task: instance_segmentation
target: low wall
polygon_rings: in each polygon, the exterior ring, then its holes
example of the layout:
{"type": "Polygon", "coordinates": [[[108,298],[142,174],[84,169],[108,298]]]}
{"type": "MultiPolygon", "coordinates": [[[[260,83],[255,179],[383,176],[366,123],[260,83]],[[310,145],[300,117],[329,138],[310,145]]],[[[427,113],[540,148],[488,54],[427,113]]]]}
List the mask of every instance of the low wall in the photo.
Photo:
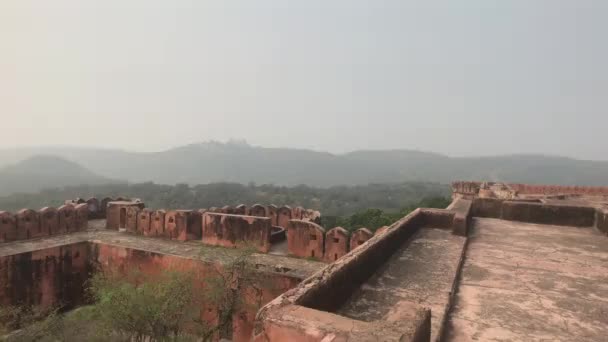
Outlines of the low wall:
{"type": "Polygon", "coordinates": [[[520,194],[531,194],[550,195],[569,194],[586,195],[595,196],[608,195],[608,187],[596,187],[574,186],[543,185],[517,184],[507,184],[509,188],[516,191],[520,194]]]}
{"type": "Polygon", "coordinates": [[[505,201],[502,206],[502,219],[506,220],[535,223],[539,224],[556,225],[583,227],[591,227],[595,225],[595,208],[589,207],[566,205],[550,205],[539,203],[533,203],[505,201]]]}
{"type": "Polygon", "coordinates": [[[502,205],[504,201],[500,199],[486,198],[476,198],[473,200],[472,213],[473,217],[496,218],[502,218],[502,205]]]}
{"type": "Polygon", "coordinates": [[[358,247],[362,245],[374,236],[374,235],[371,231],[366,228],[360,228],[351,234],[350,243],[350,247],[349,245],[350,250],[353,250],[358,247]]]}
{"type": "MultiPolygon", "coordinates": [[[[136,269],[147,274],[157,274],[164,270],[171,269],[192,272],[201,281],[210,276],[216,276],[217,269],[221,269],[221,265],[198,260],[140,250],[102,244],[94,244],[92,248],[92,257],[102,269],[109,268],[123,270],[136,269]]],[[[251,289],[245,289],[243,296],[239,299],[243,301],[239,311],[235,312],[232,317],[232,329],[223,337],[235,342],[245,342],[250,341],[254,325],[255,314],[260,307],[286,291],[296,286],[301,280],[287,275],[268,272],[252,285],[251,289]],[[254,296],[245,295],[248,293],[258,293],[254,296]]],[[[215,307],[203,304],[201,308],[201,316],[213,323],[217,311],[215,307]],[[209,311],[214,314],[209,316],[209,311]]]]}
{"type": "Polygon", "coordinates": [[[591,227],[595,225],[596,215],[596,208],[590,207],[562,204],[548,204],[523,201],[502,200],[483,198],[477,198],[473,201],[472,216],[477,217],[496,218],[500,219],[541,224],[586,227],[591,227]]]}
{"type": "MultiPolygon", "coordinates": [[[[4,256],[0,256],[0,306],[17,305],[29,305],[49,308],[61,304],[65,310],[88,303],[85,291],[87,281],[95,270],[113,269],[125,272],[135,270],[153,275],[169,269],[195,272],[198,280],[203,281],[207,277],[216,275],[222,264],[199,260],[104,244],[85,241],[73,244],[43,249],[37,251],[4,256]]],[[[265,275],[251,283],[251,288],[246,288],[239,298],[242,303],[232,317],[232,328],[224,337],[236,342],[250,341],[256,312],[263,305],[297,285],[302,279],[290,275],[273,272],[260,271],[265,275]]],[[[204,304],[201,308],[201,316],[212,323],[217,312],[214,307],[204,304]]]]}
{"type": "Polygon", "coordinates": [[[418,209],[392,225],[382,234],[376,235],[367,241],[364,248],[357,248],[301,283],[294,289],[278,297],[259,311],[256,320],[255,341],[270,341],[295,340],[318,341],[326,337],[328,341],[331,336],[342,336],[342,341],[359,336],[355,329],[366,326],[362,331],[368,330],[373,327],[367,324],[380,324],[374,328],[392,332],[396,331],[403,335],[402,341],[428,341],[430,337],[430,312],[417,306],[400,313],[409,318],[400,320],[399,327],[383,328],[379,325],[389,322],[379,322],[371,323],[354,320],[332,314],[344,304],[349,297],[411,237],[425,224],[422,210],[418,209]],[[329,322],[335,320],[341,320],[346,325],[328,327],[326,333],[322,328],[326,325],[318,325],[324,321],[329,322]],[[293,321],[287,317],[295,312],[304,312],[302,316],[298,315],[293,321]],[[318,334],[312,334],[313,330],[306,329],[307,326],[316,326],[318,334]],[[319,321],[315,317],[325,317],[319,321]],[[402,331],[407,328],[409,333],[402,331]]]}
{"type": "Polygon", "coordinates": [[[349,249],[350,241],[350,237],[348,231],[341,227],[336,227],[328,230],[325,237],[324,260],[326,262],[331,263],[341,258],[348,253],[349,249]]]}
{"type": "Polygon", "coordinates": [[[68,309],[85,303],[84,287],[92,268],[89,261],[90,249],[87,241],[74,244],[0,257],[0,305],[33,305],[48,308],[55,305],[61,305],[68,309]]]}
{"type": "Polygon", "coordinates": [[[464,236],[468,236],[468,228],[470,224],[471,215],[472,207],[472,200],[460,198],[454,201],[448,208],[454,212],[453,224],[452,225],[454,235],[464,236]]]}
{"type": "Polygon", "coordinates": [[[308,289],[296,297],[295,304],[319,310],[332,312],[341,306],[361,284],[362,284],[376,271],[378,267],[385,263],[392,254],[423,225],[423,216],[421,210],[418,209],[390,226],[384,234],[378,235],[368,240],[366,248],[357,249],[348,254],[343,258],[325,268],[323,272],[306,280],[303,285],[308,289]]]}
{"type": "Polygon", "coordinates": [[[36,211],[29,209],[23,209],[15,214],[4,211],[0,211],[0,243],[22,240],[26,240],[73,232],[86,230],[88,225],[88,212],[87,203],[75,205],[64,205],[57,209],[50,207],[46,207],[36,211]]]}
{"type": "Polygon", "coordinates": [[[266,217],[245,216],[225,214],[209,213],[204,213],[202,219],[202,243],[227,247],[245,247],[250,246],[255,247],[259,252],[267,253],[270,248],[270,237],[272,228],[270,219],[266,217]]]}
{"type": "Polygon", "coordinates": [[[319,260],[323,260],[325,239],[325,229],[317,224],[311,222],[299,220],[289,220],[287,228],[288,251],[290,255],[301,257],[307,257],[319,260]]]}

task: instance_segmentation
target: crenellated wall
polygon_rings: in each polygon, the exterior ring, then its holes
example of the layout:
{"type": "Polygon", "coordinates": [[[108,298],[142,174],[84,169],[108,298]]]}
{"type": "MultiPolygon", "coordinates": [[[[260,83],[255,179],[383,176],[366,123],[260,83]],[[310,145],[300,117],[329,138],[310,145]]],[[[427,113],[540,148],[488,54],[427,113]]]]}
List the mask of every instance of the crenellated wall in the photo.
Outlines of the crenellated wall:
{"type": "Polygon", "coordinates": [[[520,194],[533,194],[548,195],[571,194],[579,195],[602,196],[608,195],[608,187],[596,187],[574,186],[541,185],[517,184],[507,184],[508,187],[520,194]]]}
{"type": "MultiPolygon", "coordinates": [[[[278,207],[274,205],[265,206],[260,204],[255,204],[249,208],[242,204],[235,207],[226,206],[195,210],[175,210],[169,211],[161,210],[151,211],[145,208],[143,202],[121,201],[107,201],[107,228],[112,229],[124,228],[128,232],[133,234],[184,241],[197,240],[207,244],[229,247],[236,247],[248,245],[253,246],[261,252],[268,252],[272,243],[277,243],[285,239],[285,233],[281,232],[279,222],[288,225],[291,217],[301,217],[301,221],[308,223],[319,222],[321,214],[317,211],[298,207],[292,208],[288,206],[278,207]],[[276,234],[272,235],[273,230],[276,234]]],[[[324,248],[320,248],[318,257],[322,258],[324,248]]]]}
{"type": "Polygon", "coordinates": [[[84,303],[84,286],[92,268],[89,261],[90,251],[88,241],[29,252],[3,256],[0,257],[0,306],[7,305],[39,305],[46,308],[58,304],[64,305],[64,308],[71,308],[84,303]]]}
{"type": "Polygon", "coordinates": [[[87,230],[89,213],[87,204],[83,203],[75,206],[71,204],[64,205],[57,209],[52,207],[45,207],[37,211],[30,209],[22,209],[15,214],[4,211],[0,211],[0,243],[13,241],[33,239],[72,232],[87,230]]]}
{"type": "Polygon", "coordinates": [[[264,217],[211,213],[206,213],[202,215],[202,243],[227,247],[253,247],[261,252],[266,253],[270,250],[271,224],[271,219],[264,217]]]}

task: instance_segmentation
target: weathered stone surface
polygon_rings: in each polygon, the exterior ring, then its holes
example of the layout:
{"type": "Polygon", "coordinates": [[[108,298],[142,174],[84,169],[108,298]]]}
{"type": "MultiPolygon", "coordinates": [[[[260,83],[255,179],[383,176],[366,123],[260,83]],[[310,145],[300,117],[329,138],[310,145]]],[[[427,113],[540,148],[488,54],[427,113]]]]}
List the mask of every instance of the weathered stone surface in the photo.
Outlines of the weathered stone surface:
{"type": "Polygon", "coordinates": [[[292,211],[290,207],[288,206],[283,206],[277,209],[277,226],[284,227],[282,228],[287,228],[290,220],[292,219],[292,211]]]}
{"type": "Polygon", "coordinates": [[[8,242],[12,241],[17,240],[17,235],[16,220],[13,214],[9,212],[4,211],[0,211],[0,242],[8,242]]]}
{"type": "Polygon", "coordinates": [[[50,207],[45,207],[39,211],[41,231],[48,235],[54,235],[59,234],[59,218],[57,209],[50,207]]]}
{"type": "MultiPolygon", "coordinates": [[[[395,223],[383,234],[374,236],[363,248],[358,248],[301,283],[297,287],[275,299],[259,311],[256,320],[255,341],[281,341],[285,339],[319,341],[334,338],[345,341],[349,339],[355,341],[382,340],[393,341],[422,339],[428,341],[430,333],[428,311],[424,310],[425,323],[416,326],[426,326],[422,334],[405,335],[398,327],[378,329],[383,323],[391,323],[404,327],[404,322],[419,321],[412,318],[418,310],[402,307],[400,311],[392,313],[394,321],[387,320],[380,322],[360,322],[345,318],[345,330],[352,332],[359,326],[366,326],[362,330],[372,334],[365,337],[358,335],[340,335],[345,331],[331,329],[331,331],[320,329],[310,331],[307,327],[319,326],[324,320],[317,320],[312,317],[293,318],[288,314],[296,307],[305,307],[325,316],[327,312],[336,312],[375,271],[381,268],[382,264],[409,239],[423,225],[423,217],[419,209],[395,223]],[[374,332],[381,334],[385,332],[392,335],[376,335],[374,340],[374,332]],[[376,324],[381,324],[373,329],[369,329],[376,324]]],[[[292,220],[289,227],[301,223],[309,225],[311,222],[292,220]]],[[[305,310],[312,315],[313,311],[305,310]]]]}
{"type": "MultiPolygon", "coordinates": [[[[0,246],[0,305],[17,304],[27,304],[48,306],[59,303],[69,308],[83,303],[85,283],[92,263],[103,268],[109,267],[126,271],[137,269],[141,272],[154,275],[165,269],[177,269],[191,272],[202,280],[242,254],[242,250],[228,249],[218,252],[217,248],[202,245],[198,242],[178,242],[165,239],[156,239],[110,231],[88,231],[36,240],[32,240],[0,246]]],[[[255,314],[258,308],[282,293],[294,287],[303,279],[321,267],[321,263],[304,260],[253,253],[248,259],[256,266],[256,270],[265,274],[250,288],[245,289],[245,295],[239,298],[244,303],[233,316],[232,342],[250,342],[255,314]]],[[[213,322],[214,317],[206,312],[202,315],[209,322],[213,322]]],[[[203,302],[202,308],[210,307],[203,302]]]]}
{"type": "Polygon", "coordinates": [[[519,202],[511,201],[504,201],[502,208],[502,219],[507,220],[554,225],[559,225],[585,227],[590,227],[595,225],[595,209],[591,207],[576,206],[568,205],[548,205],[540,203],[519,202]]]}
{"type": "Polygon", "coordinates": [[[88,219],[89,215],[88,206],[86,203],[82,203],[77,205],[74,207],[74,214],[75,218],[74,220],[75,230],[78,231],[82,231],[87,229],[88,219]]]}
{"type": "Polygon", "coordinates": [[[151,227],[150,232],[151,232],[150,236],[161,237],[165,237],[165,218],[166,212],[163,210],[157,210],[152,213],[151,218],[151,227]]]}
{"type": "Polygon", "coordinates": [[[453,220],[453,234],[461,236],[468,236],[468,231],[469,223],[472,216],[471,213],[472,204],[472,200],[466,199],[461,198],[454,201],[450,207],[450,210],[454,211],[455,214],[453,220]]]}
{"type": "Polygon", "coordinates": [[[361,245],[373,237],[373,233],[369,230],[366,228],[360,228],[353,232],[351,236],[350,243],[350,250],[353,250],[361,245]]]}
{"type": "Polygon", "coordinates": [[[339,314],[358,320],[371,322],[396,319],[395,315],[412,304],[418,304],[431,309],[431,333],[432,341],[439,341],[451,301],[454,287],[456,283],[465,245],[466,237],[454,235],[450,230],[438,228],[420,228],[408,243],[403,244],[378,270],[375,274],[366,281],[338,311],[339,314]]]}
{"type": "Polygon", "coordinates": [[[46,308],[56,304],[60,304],[67,309],[83,304],[85,296],[84,297],[85,282],[88,278],[90,267],[88,260],[88,243],[81,242],[75,244],[67,245],[17,254],[0,256],[0,306],[9,305],[39,305],[46,308]]]}
{"type": "Polygon", "coordinates": [[[89,219],[95,219],[102,218],[100,207],[100,203],[99,203],[98,199],[93,197],[94,198],[90,198],[86,201],[88,208],[89,215],[89,219]]]}
{"type": "Polygon", "coordinates": [[[267,212],[266,207],[260,204],[254,204],[250,209],[250,216],[265,217],[267,217],[267,212]]]}
{"type": "Polygon", "coordinates": [[[500,199],[478,198],[473,199],[472,215],[476,217],[498,218],[502,218],[502,203],[505,201],[500,199]]]}
{"type": "Polygon", "coordinates": [[[301,220],[303,219],[304,211],[305,211],[303,207],[298,206],[293,208],[292,207],[292,212],[291,219],[297,220],[301,220]]]}
{"type": "Polygon", "coordinates": [[[230,214],[235,214],[236,209],[230,206],[226,205],[227,206],[222,207],[220,211],[221,213],[230,214]]]}
{"type": "Polygon", "coordinates": [[[473,223],[460,283],[448,327],[447,341],[603,341],[608,335],[608,316],[606,312],[608,300],[608,239],[592,229],[564,226],[542,225],[483,218],[475,218],[473,223]]]}
{"type": "Polygon", "coordinates": [[[202,237],[202,215],[199,211],[185,210],[176,210],[167,212],[165,218],[165,227],[166,237],[175,240],[183,241],[192,240],[196,240],[200,241],[202,237]]]}
{"type": "Polygon", "coordinates": [[[128,233],[129,232],[135,234],[138,232],[137,221],[138,214],[140,210],[140,208],[136,206],[130,206],[126,208],[126,227],[125,227],[128,233]]]}
{"type": "Polygon", "coordinates": [[[348,253],[349,241],[349,234],[347,230],[341,227],[336,227],[331,229],[326,233],[325,238],[324,261],[329,263],[333,262],[337,260],[348,253]]]}
{"type": "Polygon", "coordinates": [[[16,214],[17,228],[17,240],[25,240],[27,239],[45,236],[41,230],[38,213],[36,211],[29,209],[22,209],[16,214]]]}
{"type": "Polygon", "coordinates": [[[247,216],[249,215],[248,211],[248,207],[246,205],[242,204],[241,204],[236,207],[235,206],[234,214],[239,215],[243,215],[247,216]]]}
{"type": "Polygon", "coordinates": [[[64,233],[76,231],[76,226],[75,221],[76,219],[74,207],[71,205],[64,205],[58,208],[59,223],[59,227],[58,229],[59,233],[64,233]]]}
{"type": "Polygon", "coordinates": [[[271,312],[266,316],[262,324],[259,324],[259,330],[254,332],[253,342],[263,342],[302,341],[311,342],[368,342],[375,341],[398,342],[426,342],[430,340],[430,332],[431,316],[429,310],[414,304],[407,308],[403,307],[398,320],[392,321],[367,322],[359,321],[326,312],[320,311],[297,305],[288,305],[271,312]]]}
{"type": "Polygon", "coordinates": [[[389,226],[384,226],[379,228],[375,231],[374,235],[379,235],[383,234],[388,230],[389,226]]]}
{"type": "Polygon", "coordinates": [[[150,210],[146,209],[142,209],[138,214],[137,219],[137,234],[147,236],[151,236],[153,235],[151,231],[151,217],[152,213],[150,210]]]}
{"type": "Polygon", "coordinates": [[[292,255],[300,257],[307,257],[319,260],[323,260],[324,252],[325,232],[324,228],[312,222],[297,220],[290,220],[287,227],[288,252],[292,255]]]}
{"type": "MultiPolygon", "coordinates": [[[[279,226],[278,221],[278,208],[276,205],[272,204],[270,204],[267,208],[267,218],[268,216],[271,220],[272,227],[273,226],[279,226]]],[[[285,228],[287,227],[282,227],[285,228]]]]}
{"type": "Polygon", "coordinates": [[[137,221],[137,216],[133,214],[133,210],[130,211],[131,215],[129,218],[129,209],[127,208],[136,208],[139,210],[145,208],[145,204],[138,200],[134,200],[130,201],[115,201],[109,202],[106,212],[107,220],[107,228],[110,229],[117,230],[121,228],[127,229],[128,222],[130,219],[130,225],[129,232],[135,232],[137,228],[133,229],[133,225],[136,225],[137,221]]]}
{"type": "Polygon", "coordinates": [[[270,248],[270,242],[271,228],[270,219],[265,217],[244,216],[212,213],[204,213],[202,220],[202,239],[203,243],[211,245],[217,245],[227,247],[246,247],[251,246],[262,252],[267,253],[270,248]]]}

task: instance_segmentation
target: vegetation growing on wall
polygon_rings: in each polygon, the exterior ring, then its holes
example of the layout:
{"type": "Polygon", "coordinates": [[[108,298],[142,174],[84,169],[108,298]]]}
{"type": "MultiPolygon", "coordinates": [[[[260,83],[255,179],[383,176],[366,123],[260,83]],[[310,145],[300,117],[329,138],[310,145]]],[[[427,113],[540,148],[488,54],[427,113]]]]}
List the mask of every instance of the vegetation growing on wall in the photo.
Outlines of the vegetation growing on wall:
{"type": "Polygon", "coordinates": [[[156,274],[144,273],[135,268],[125,272],[116,268],[104,269],[93,276],[89,283],[89,290],[94,303],[62,315],[57,308],[46,310],[24,306],[5,308],[0,309],[0,341],[3,334],[8,334],[6,341],[121,341],[128,342],[185,341],[213,341],[218,337],[231,338],[233,315],[246,309],[251,305],[255,312],[262,304],[262,288],[267,285],[262,274],[256,271],[249,261],[252,250],[246,249],[235,259],[227,265],[219,266],[203,277],[191,270],[168,269],[156,274]]]}

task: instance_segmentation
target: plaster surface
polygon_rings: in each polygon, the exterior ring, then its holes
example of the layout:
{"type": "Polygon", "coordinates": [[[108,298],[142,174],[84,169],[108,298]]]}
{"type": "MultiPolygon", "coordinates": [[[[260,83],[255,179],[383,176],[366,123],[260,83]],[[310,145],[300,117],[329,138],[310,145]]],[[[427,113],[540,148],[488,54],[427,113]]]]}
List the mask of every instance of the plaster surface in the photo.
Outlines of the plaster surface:
{"type": "Polygon", "coordinates": [[[483,218],[473,219],[473,225],[454,308],[449,321],[446,337],[446,341],[606,341],[608,337],[608,239],[592,228],[540,225],[483,218]]]}
{"type": "Polygon", "coordinates": [[[394,316],[398,316],[401,310],[409,308],[409,304],[414,303],[431,309],[431,340],[436,341],[441,333],[442,324],[449,308],[450,298],[465,244],[465,237],[455,235],[449,230],[432,228],[421,228],[408,243],[404,244],[369,280],[360,287],[337,313],[341,315],[366,322],[389,320],[394,316]]]}

